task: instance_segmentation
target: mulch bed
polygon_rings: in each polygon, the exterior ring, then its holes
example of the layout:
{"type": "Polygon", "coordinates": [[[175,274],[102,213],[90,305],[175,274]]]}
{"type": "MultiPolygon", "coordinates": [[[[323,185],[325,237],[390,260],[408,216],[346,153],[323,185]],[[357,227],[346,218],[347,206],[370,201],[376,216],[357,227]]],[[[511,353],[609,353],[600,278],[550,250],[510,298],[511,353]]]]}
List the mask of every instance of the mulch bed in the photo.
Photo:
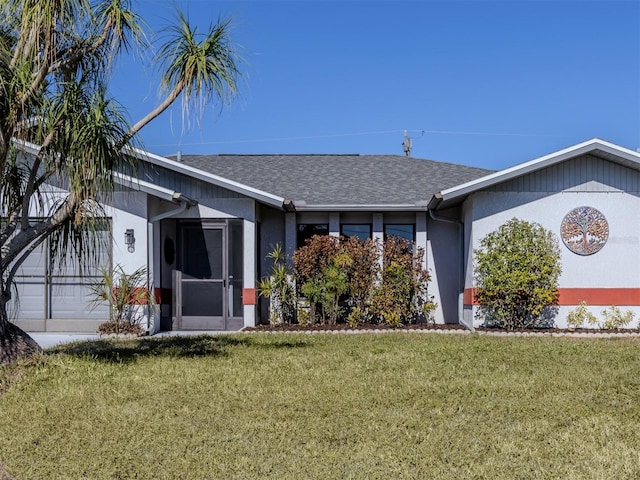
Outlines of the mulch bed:
{"type": "Polygon", "coordinates": [[[382,325],[370,323],[364,323],[352,328],[345,323],[338,323],[334,325],[315,323],[311,325],[300,325],[293,323],[281,323],[276,325],[257,325],[254,327],[247,327],[242,331],[249,332],[305,332],[309,331],[320,332],[324,331],[363,330],[396,330],[400,332],[408,330],[466,330],[465,326],[450,324],[438,324],[420,323],[408,325],[402,325],[398,327],[392,327],[388,325],[382,325]]]}
{"type": "MultiPolygon", "coordinates": [[[[327,331],[378,330],[391,331],[430,330],[468,330],[463,325],[455,324],[427,324],[429,323],[403,325],[396,327],[389,326],[381,324],[360,324],[356,327],[352,328],[343,323],[333,325],[325,324],[300,325],[298,324],[278,324],[272,325],[268,324],[258,325],[254,327],[248,327],[242,330],[248,332],[288,332],[327,331]]],[[[565,334],[569,333],[582,334],[616,333],[617,334],[640,334],[640,329],[627,329],[607,330],[592,328],[563,329],[559,328],[529,328],[531,329],[515,330],[519,333],[534,333],[565,334]]],[[[477,327],[475,331],[491,333],[506,332],[504,329],[488,327],[477,327]]]]}
{"type": "Polygon", "coordinates": [[[242,331],[262,331],[285,332],[324,331],[372,330],[389,330],[396,331],[419,330],[465,330],[464,326],[456,324],[417,324],[403,325],[395,327],[379,324],[360,324],[356,327],[352,328],[343,323],[333,325],[325,324],[300,325],[298,324],[292,324],[258,325],[254,327],[247,327],[242,331]]]}

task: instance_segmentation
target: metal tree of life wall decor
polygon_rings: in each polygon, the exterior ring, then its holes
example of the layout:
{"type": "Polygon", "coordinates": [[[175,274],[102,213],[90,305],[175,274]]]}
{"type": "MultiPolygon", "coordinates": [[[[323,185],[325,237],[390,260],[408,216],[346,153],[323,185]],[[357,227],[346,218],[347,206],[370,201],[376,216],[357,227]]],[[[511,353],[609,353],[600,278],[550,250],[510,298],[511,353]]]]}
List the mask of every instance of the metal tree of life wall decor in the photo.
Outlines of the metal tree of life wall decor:
{"type": "Polygon", "coordinates": [[[605,244],[609,235],[609,226],[607,220],[601,212],[594,208],[586,206],[582,206],[571,210],[564,218],[561,225],[561,236],[564,243],[569,250],[579,255],[590,255],[599,251],[605,244]]]}

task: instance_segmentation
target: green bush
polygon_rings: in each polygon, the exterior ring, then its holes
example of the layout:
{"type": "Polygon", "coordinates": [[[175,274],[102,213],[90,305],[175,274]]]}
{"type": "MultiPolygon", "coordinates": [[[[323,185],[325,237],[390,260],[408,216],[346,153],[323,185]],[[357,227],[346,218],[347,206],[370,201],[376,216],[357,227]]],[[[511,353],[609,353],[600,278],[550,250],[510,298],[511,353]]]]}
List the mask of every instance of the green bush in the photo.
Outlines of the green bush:
{"type": "Polygon", "coordinates": [[[619,307],[613,305],[607,309],[604,309],[601,313],[603,317],[603,321],[599,323],[600,328],[611,330],[620,329],[625,327],[633,321],[635,315],[631,310],[621,311],[619,307]]]}
{"type": "Polygon", "coordinates": [[[376,243],[369,239],[362,241],[355,237],[351,237],[347,239],[342,238],[340,242],[340,251],[347,256],[349,260],[343,263],[347,278],[347,286],[348,302],[351,307],[360,307],[364,314],[367,306],[370,302],[378,274],[379,262],[380,255],[379,251],[379,247],[376,243]]]}
{"type": "Polygon", "coordinates": [[[541,323],[549,323],[544,317],[546,307],[557,305],[558,295],[558,279],[561,272],[560,253],[557,237],[537,223],[531,223],[514,218],[480,240],[480,249],[475,250],[475,264],[474,277],[476,288],[476,299],[480,305],[478,314],[487,324],[512,330],[535,326],[541,323]]]}
{"type": "Polygon", "coordinates": [[[355,238],[315,236],[294,253],[294,274],[300,293],[309,301],[309,322],[317,321],[333,323],[343,320],[354,326],[369,319],[392,325],[417,321],[422,317],[431,318],[435,304],[429,299],[427,289],[430,274],[422,266],[424,251],[406,240],[393,238],[387,240],[382,246],[370,240],[362,242],[355,238]],[[381,267],[380,262],[381,254],[383,259],[381,267]]]}
{"type": "Polygon", "coordinates": [[[152,291],[149,287],[147,269],[142,267],[129,274],[125,272],[123,266],[119,264],[111,268],[101,268],[102,280],[90,284],[90,301],[95,306],[102,303],[107,303],[110,308],[110,320],[99,325],[98,329],[99,333],[127,333],[142,334],[145,330],[141,324],[142,319],[146,313],[150,315],[152,310],[155,306],[155,298],[152,291]]]}
{"type": "Polygon", "coordinates": [[[429,301],[427,287],[430,279],[429,272],[422,267],[424,251],[404,239],[392,237],[385,241],[383,248],[383,263],[381,271],[381,280],[372,297],[370,309],[374,319],[389,325],[396,326],[404,322],[410,323],[418,321],[424,307],[429,301]]]}
{"type": "Polygon", "coordinates": [[[280,244],[277,244],[267,256],[273,260],[272,270],[270,275],[261,279],[258,284],[260,295],[269,299],[269,320],[271,324],[287,323],[291,323],[295,320],[296,306],[296,298],[295,289],[293,285],[293,278],[286,262],[286,256],[280,244]]]}
{"type": "Polygon", "coordinates": [[[354,306],[351,310],[347,318],[347,323],[350,328],[354,328],[363,322],[365,318],[365,314],[363,308],[358,306],[354,306]]]}
{"type": "Polygon", "coordinates": [[[587,303],[584,301],[580,301],[579,305],[573,310],[568,313],[566,321],[567,321],[567,326],[571,328],[578,328],[582,327],[586,324],[591,325],[597,325],[597,320],[596,316],[587,309],[587,303]]]}

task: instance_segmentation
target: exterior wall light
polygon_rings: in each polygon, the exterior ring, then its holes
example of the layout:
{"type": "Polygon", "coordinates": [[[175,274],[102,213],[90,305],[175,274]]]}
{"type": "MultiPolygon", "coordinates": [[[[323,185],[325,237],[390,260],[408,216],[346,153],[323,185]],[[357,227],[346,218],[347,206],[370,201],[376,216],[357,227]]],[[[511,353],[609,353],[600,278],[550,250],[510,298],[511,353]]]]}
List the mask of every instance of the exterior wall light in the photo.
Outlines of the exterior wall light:
{"type": "Polygon", "coordinates": [[[134,229],[127,229],[125,232],[125,244],[127,247],[128,252],[133,253],[135,250],[135,242],[134,229]]]}

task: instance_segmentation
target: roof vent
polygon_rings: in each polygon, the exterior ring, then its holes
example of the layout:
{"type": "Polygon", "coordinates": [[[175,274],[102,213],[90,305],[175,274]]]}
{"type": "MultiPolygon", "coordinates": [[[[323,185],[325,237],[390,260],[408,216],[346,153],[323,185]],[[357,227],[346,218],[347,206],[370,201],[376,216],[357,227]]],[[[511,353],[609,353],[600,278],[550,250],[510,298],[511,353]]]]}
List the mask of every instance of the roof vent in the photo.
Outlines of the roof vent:
{"type": "Polygon", "coordinates": [[[178,150],[176,154],[176,161],[178,162],[182,162],[182,154],[181,150],[178,150]]]}

